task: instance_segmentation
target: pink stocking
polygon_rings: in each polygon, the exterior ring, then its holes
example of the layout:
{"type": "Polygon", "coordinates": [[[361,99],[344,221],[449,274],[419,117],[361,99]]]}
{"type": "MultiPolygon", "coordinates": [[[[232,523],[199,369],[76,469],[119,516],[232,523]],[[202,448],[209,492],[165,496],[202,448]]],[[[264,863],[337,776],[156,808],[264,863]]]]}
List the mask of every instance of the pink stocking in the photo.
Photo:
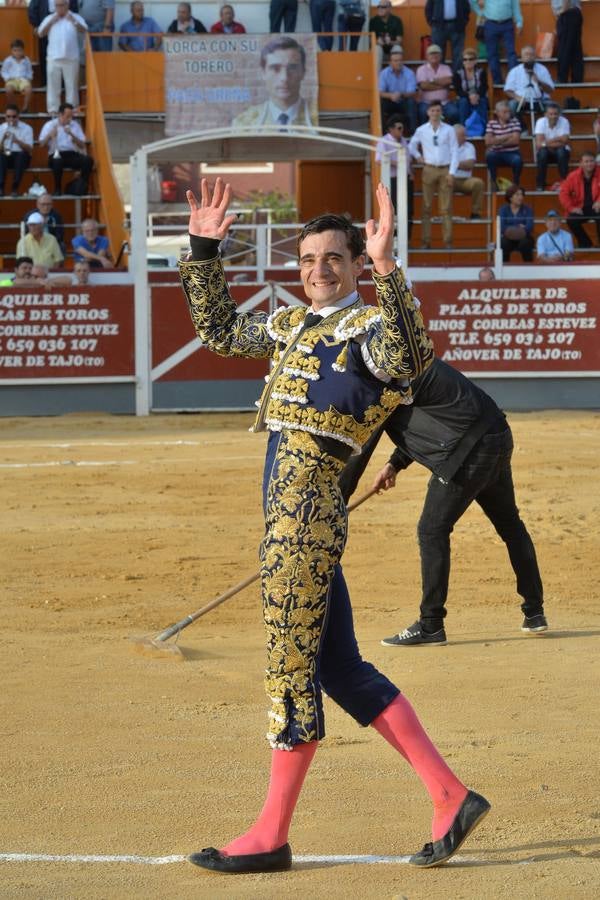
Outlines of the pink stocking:
{"type": "Polygon", "coordinates": [[[276,749],[272,751],[271,777],[266,801],[256,823],[245,833],[221,849],[221,853],[228,856],[270,852],[287,843],[289,826],[306,775],[318,746],[318,741],[294,745],[291,751],[276,749]]]}
{"type": "Polygon", "coordinates": [[[447,833],[467,793],[467,788],[456,777],[447,765],[423,729],[411,705],[403,695],[398,695],[372,723],[373,727],[399,752],[404,756],[425,785],[434,805],[434,813],[432,827],[432,840],[438,840],[447,833]]]}

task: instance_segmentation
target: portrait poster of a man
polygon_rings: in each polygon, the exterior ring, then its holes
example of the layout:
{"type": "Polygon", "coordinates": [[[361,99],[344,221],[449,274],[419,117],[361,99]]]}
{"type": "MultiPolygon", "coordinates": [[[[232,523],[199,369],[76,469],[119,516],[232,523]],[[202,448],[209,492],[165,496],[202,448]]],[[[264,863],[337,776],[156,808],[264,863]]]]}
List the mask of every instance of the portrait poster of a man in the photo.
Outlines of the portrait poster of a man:
{"type": "Polygon", "coordinates": [[[297,126],[315,127],[318,123],[318,81],[316,55],[317,47],[315,34],[288,35],[189,35],[165,38],[165,53],[166,135],[172,135],[229,126],[236,128],[275,128],[281,132],[297,126]]]}

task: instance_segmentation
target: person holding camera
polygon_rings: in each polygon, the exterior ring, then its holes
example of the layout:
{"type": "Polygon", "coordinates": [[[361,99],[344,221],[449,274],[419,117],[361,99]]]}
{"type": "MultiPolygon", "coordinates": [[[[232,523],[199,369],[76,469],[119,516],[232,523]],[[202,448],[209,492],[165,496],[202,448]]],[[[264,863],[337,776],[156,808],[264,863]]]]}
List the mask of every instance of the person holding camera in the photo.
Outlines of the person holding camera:
{"type": "Polygon", "coordinates": [[[19,110],[16,104],[10,104],[6,107],[5,116],[5,121],[0,127],[0,196],[4,195],[4,186],[7,169],[13,169],[12,197],[17,196],[22,176],[30,164],[33,145],[33,130],[29,125],[20,121],[19,116],[19,110]]]}
{"type": "Polygon", "coordinates": [[[504,87],[504,91],[508,98],[511,111],[514,115],[522,114],[523,109],[529,109],[532,115],[536,112],[544,112],[551,93],[555,86],[548,69],[541,63],[535,61],[535,49],[531,46],[524,46],[521,55],[522,62],[509,71],[504,87]]]}

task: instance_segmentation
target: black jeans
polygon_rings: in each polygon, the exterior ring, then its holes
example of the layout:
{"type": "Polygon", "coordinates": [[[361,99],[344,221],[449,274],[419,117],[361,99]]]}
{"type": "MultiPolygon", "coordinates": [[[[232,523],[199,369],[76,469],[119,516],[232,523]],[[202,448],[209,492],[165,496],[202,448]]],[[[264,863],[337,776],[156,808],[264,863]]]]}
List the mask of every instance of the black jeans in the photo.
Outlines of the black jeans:
{"type": "Polygon", "coordinates": [[[573,8],[567,10],[558,16],[557,23],[557,81],[564,83],[568,82],[569,69],[571,74],[571,83],[581,83],[584,79],[583,74],[582,21],[582,13],[580,9],[573,8]]]}
{"type": "Polygon", "coordinates": [[[478,503],[507,547],[511,564],[516,577],[517,592],[524,599],[521,608],[525,616],[532,616],[543,612],[543,589],[533,543],[520,517],[515,498],[511,467],[513,444],[511,430],[507,427],[502,433],[484,435],[469,455],[452,480],[446,484],[433,474],[430,480],[424,506],[417,530],[421,557],[422,583],[423,594],[420,609],[420,620],[425,630],[435,631],[443,627],[450,571],[450,536],[456,523],[474,500],[478,503]]]}
{"type": "Polygon", "coordinates": [[[0,190],[4,191],[4,186],[7,169],[14,169],[12,191],[17,192],[24,173],[29,166],[31,159],[30,155],[24,152],[11,152],[10,154],[0,153],[0,190]]]}
{"type": "Polygon", "coordinates": [[[48,166],[52,170],[54,177],[54,193],[61,194],[62,178],[64,168],[70,168],[81,172],[81,176],[87,185],[88,180],[93,167],[93,158],[85,154],[80,153],[73,151],[61,151],[59,157],[49,156],[48,161],[48,166]]]}
{"type": "Polygon", "coordinates": [[[564,180],[568,174],[570,155],[570,151],[565,147],[551,149],[543,147],[537,150],[537,158],[538,172],[536,182],[536,188],[539,190],[545,190],[547,169],[549,163],[556,163],[561,181],[564,180]]]}
{"type": "Polygon", "coordinates": [[[598,243],[600,246],[600,213],[595,213],[592,208],[588,210],[584,210],[583,214],[571,213],[567,218],[567,225],[575,237],[579,248],[588,248],[594,245],[583,225],[585,223],[589,221],[595,221],[598,243]]]}
{"type": "Polygon", "coordinates": [[[509,262],[511,255],[514,251],[518,251],[521,255],[524,262],[532,262],[533,258],[534,242],[531,236],[527,235],[523,238],[518,240],[513,240],[503,236],[501,239],[501,247],[503,255],[503,262],[509,262]]]}

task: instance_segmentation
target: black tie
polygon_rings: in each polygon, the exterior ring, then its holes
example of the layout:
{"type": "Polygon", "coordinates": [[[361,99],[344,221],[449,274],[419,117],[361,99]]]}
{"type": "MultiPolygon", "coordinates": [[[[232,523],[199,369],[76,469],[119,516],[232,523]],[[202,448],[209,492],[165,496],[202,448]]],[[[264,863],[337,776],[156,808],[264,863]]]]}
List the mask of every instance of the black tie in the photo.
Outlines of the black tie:
{"type": "Polygon", "coordinates": [[[322,322],[323,318],[322,316],[315,314],[311,312],[308,312],[305,317],[303,324],[303,330],[309,328],[322,322]]]}

